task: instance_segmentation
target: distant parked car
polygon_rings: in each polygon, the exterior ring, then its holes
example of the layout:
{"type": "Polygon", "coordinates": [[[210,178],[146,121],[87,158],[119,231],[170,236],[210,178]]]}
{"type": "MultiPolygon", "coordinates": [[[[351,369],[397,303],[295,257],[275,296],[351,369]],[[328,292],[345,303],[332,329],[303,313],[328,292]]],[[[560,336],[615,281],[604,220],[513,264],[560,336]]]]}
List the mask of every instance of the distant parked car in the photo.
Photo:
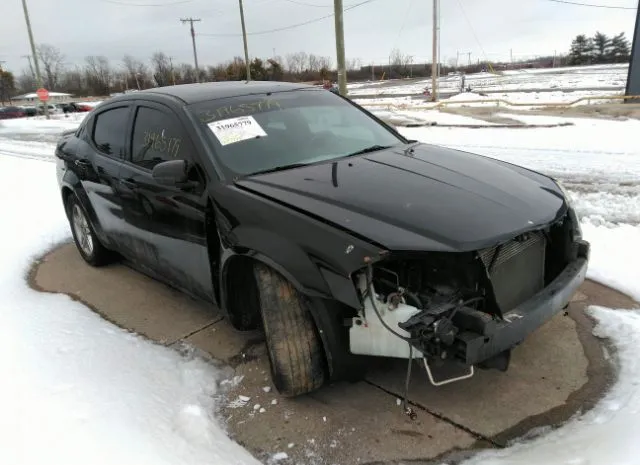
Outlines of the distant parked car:
{"type": "MultiPolygon", "coordinates": [[[[48,108],[48,113],[51,114],[61,114],[62,110],[55,105],[53,104],[47,104],[48,108]]],[[[43,115],[44,113],[44,105],[40,103],[37,107],[38,111],[38,114],[43,115]]]]}
{"type": "Polygon", "coordinates": [[[22,106],[18,108],[20,108],[25,111],[27,117],[34,116],[38,115],[38,111],[36,107],[34,106],[22,106]]]}
{"type": "Polygon", "coordinates": [[[85,103],[71,102],[73,103],[69,103],[69,106],[73,109],[70,111],[77,112],[88,112],[92,110],[93,108],[92,106],[85,103]]]}
{"type": "Polygon", "coordinates": [[[0,119],[11,119],[25,117],[26,115],[25,110],[15,106],[4,107],[0,108],[0,119]]]}

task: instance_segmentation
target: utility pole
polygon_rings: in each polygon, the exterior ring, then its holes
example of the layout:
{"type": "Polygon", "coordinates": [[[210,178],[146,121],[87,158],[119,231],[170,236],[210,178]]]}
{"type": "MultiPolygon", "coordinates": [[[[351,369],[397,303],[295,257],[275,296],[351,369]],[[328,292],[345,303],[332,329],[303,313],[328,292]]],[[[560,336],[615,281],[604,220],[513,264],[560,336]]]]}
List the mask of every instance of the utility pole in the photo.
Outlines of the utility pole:
{"type": "Polygon", "coordinates": [[[342,0],[334,0],[335,35],[337,58],[337,68],[339,92],[341,96],[346,96],[347,92],[346,85],[347,78],[346,74],[345,55],[344,33],[343,14],[343,4],[342,0]]]}
{"type": "MultiPolygon", "coordinates": [[[[22,0],[23,9],[29,37],[32,54],[35,66],[37,88],[42,88],[42,78],[40,72],[37,55],[30,22],[28,11],[26,3],[26,0],[22,0]]],[[[50,119],[48,109],[48,105],[44,102],[44,113],[46,119],[50,119]]]]}
{"type": "Polygon", "coordinates": [[[246,69],[246,77],[247,81],[251,81],[250,64],[248,50],[247,37],[245,23],[243,5],[243,1],[239,0],[240,15],[243,38],[244,50],[246,69]]]}
{"type": "Polygon", "coordinates": [[[473,52],[467,52],[468,56],[468,66],[471,66],[471,53],[473,52]]]}
{"type": "Polygon", "coordinates": [[[35,81],[35,74],[32,63],[31,59],[31,55],[23,55],[22,58],[26,58],[28,59],[30,72],[32,76],[34,79],[35,81]]]}
{"type": "Polygon", "coordinates": [[[175,74],[173,65],[172,61],[172,57],[169,57],[170,65],[170,69],[172,81],[172,85],[176,86],[175,85],[175,74]]]}
{"type": "Polygon", "coordinates": [[[196,78],[196,82],[200,82],[200,76],[198,63],[196,45],[195,36],[195,32],[194,27],[192,23],[202,21],[198,18],[189,18],[181,18],[180,20],[183,24],[189,21],[190,25],[190,30],[192,38],[192,42],[194,58],[195,66],[196,78]]]}
{"type": "Polygon", "coordinates": [[[514,50],[510,49],[510,61],[512,65],[513,63],[513,51],[514,50]]]}
{"type": "MultiPolygon", "coordinates": [[[[24,11],[24,19],[27,24],[27,31],[29,34],[29,42],[31,45],[31,51],[36,70],[36,84],[38,87],[38,89],[42,87],[42,76],[40,73],[40,67],[38,64],[38,56],[36,53],[36,45],[33,39],[33,32],[31,32],[31,21],[29,21],[29,11],[27,8],[27,0],[22,0],[22,8],[24,11]]],[[[45,101],[44,108],[44,117],[49,119],[49,106],[45,101]]]]}
{"type": "Polygon", "coordinates": [[[438,13],[438,6],[439,0],[433,0],[433,20],[432,53],[432,101],[437,101],[437,84],[438,58],[438,13]]]}
{"type": "Polygon", "coordinates": [[[372,61],[371,68],[371,80],[374,81],[375,81],[375,73],[374,64],[372,61]]]}

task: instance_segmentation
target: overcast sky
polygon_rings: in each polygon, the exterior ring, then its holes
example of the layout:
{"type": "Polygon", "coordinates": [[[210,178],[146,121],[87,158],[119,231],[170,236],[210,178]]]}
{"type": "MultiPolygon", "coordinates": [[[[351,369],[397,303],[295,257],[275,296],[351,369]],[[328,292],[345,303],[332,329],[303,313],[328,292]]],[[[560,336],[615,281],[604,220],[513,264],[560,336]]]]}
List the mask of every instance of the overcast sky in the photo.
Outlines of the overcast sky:
{"type": "MultiPolygon", "coordinates": [[[[201,22],[195,23],[198,54],[200,65],[214,64],[243,54],[238,0],[27,0],[35,42],[55,45],[65,54],[67,65],[82,63],[86,55],[105,55],[117,65],[126,53],[146,61],[153,52],[161,50],[173,57],[174,62],[193,62],[189,26],[178,21],[182,17],[201,18],[201,22]],[[218,38],[198,34],[224,34],[218,38]]],[[[567,52],[572,38],[579,33],[591,35],[597,30],[610,35],[623,32],[632,40],[636,11],[575,6],[544,0],[441,0],[441,61],[446,63],[461,52],[466,62],[470,51],[472,61],[485,58],[490,60],[509,59],[511,49],[514,59],[539,55],[567,52]]],[[[346,57],[361,59],[363,64],[386,63],[391,50],[395,47],[415,57],[415,61],[431,60],[432,0],[371,0],[371,2],[344,12],[346,57]]],[[[252,34],[312,20],[332,13],[332,0],[244,0],[250,56],[268,57],[302,51],[331,57],[335,65],[334,19],[330,17],[304,26],[267,34],[252,34]]],[[[26,59],[21,57],[30,53],[27,31],[20,0],[0,0],[2,4],[2,25],[0,29],[0,56],[5,68],[18,73],[28,65],[26,59]]],[[[638,0],[571,0],[579,2],[613,6],[636,7],[638,0]]],[[[343,0],[345,9],[363,0],[343,0]]]]}

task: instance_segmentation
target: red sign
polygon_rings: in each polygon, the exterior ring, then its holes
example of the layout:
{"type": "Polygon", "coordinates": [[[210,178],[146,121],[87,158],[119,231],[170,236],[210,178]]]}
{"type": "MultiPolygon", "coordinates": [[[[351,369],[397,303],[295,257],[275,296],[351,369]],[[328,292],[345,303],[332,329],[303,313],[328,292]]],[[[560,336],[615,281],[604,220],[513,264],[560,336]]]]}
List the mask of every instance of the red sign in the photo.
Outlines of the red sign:
{"type": "Polygon", "coordinates": [[[46,102],[49,98],[49,93],[47,89],[43,88],[39,88],[36,92],[36,93],[38,97],[41,101],[46,102]]]}

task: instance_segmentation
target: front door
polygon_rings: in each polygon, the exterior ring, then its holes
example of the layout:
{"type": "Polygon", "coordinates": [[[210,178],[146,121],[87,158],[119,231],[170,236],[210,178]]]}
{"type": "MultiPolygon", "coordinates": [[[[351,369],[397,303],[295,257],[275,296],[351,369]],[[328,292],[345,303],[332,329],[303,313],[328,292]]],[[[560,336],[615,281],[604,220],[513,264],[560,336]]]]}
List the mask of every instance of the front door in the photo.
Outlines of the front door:
{"type": "Polygon", "coordinates": [[[206,217],[207,198],[204,173],[198,161],[198,156],[179,119],[171,109],[157,103],[146,102],[136,105],[130,148],[120,173],[120,192],[127,233],[127,253],[139,266],[159,275],[177,287],[209,300],[213,300],[213,290],[209,257],[207,248],[206,217]],[[152,176],[152,169],[159,162],[182,159],[189,163],[191,180],[198,181],[198,186],[185,189],[158,184],[152,176]]]}
{"type": "Polygon", "coordinates": [[[120,104],[106,107],[92,116],[92,120],[83,130],[83,134],[79,135],[76,147],[76,157],[72,167],[80,180],[88,200],[85,204],[93,223],[98,226],[98,232],[106,246],[119,251],[124,230],[124,224],[121,200],[118,194],[120,170],[123,164],[125,155],[125,142],[131,107],[126,103],[120,104]]]}

